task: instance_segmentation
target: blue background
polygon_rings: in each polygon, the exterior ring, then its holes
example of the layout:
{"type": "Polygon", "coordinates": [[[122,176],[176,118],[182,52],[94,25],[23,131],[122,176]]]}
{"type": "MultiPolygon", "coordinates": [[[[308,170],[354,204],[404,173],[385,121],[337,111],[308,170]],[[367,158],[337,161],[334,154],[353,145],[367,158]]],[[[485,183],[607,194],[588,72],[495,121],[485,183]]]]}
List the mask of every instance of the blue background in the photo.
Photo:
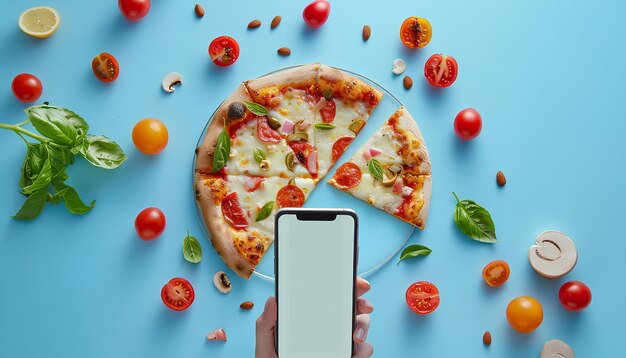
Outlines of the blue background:
{"type": "Polygon", "coordinates": [[[433,248],[431,256],[384,267],[370,279],[374,288],[366,295],[376,306],[368,339],[380,357],[429,356],[535,357],[547,339],[559,338],[569,343],[580,357],[626,355],[623,337],[626,314],[623,302],[626,242],[622,229],[625,202],[623,137],[626,130],[623,108],[626,71],[621,63],[625,55],[623,16],[626,4],[619,1],[378,1],[374,3],[333,1],[330,19],[319,31],[306,28],[300,14],[307,1],[264,2],[201,1],[207,13],[203,20],[194,17],[194,1],[154,0],[149,15],[138,23],[127,22],[118,12],[117,1],[3,1],[0,16],[0,102],[2,122],[16,123],[24,120],[23,105],[10,94],[12,77],[23,72],[35,73],[44,84],[43,100],[70,108],[88,119],[92,133],[112,136],[126,150],[129,160],[115,172],[93,168],[80,158],[69,171],[70,180],[85,200],[98,199],[97,207],[85,216],[70,215],[62,205],[49,206],[33,224],[10,219],[24,201],[16,186],[25,149],[17,135],[0,130],[0,284],[0,357],[131,357],[242,357],[254,354],[254,322],[274,286],[257,278],[247,282],[232,275],[234,290],[227,296],[219,294],[211,284],[213,273],[225,267],[206,240],[201,240],[206,258],[197,266],[184,261],[180,248],[186,229],[201,237],[190,189],[190,167],[195,143],[213,109],[242,81],[283,66],[316,61],[350,69],[375,79],[398,96],[418,120],[429,147],[434,169],[434,191],[428,227],[410,240],[433,248]],[[553,281],[537,275],[527,262],[527,251],[540,231],[558,229],[571,236],[579,248],[579,264],[567,277],[553,281]],[[454,192],[483,204],[493,215],[501,243],[489,246],[466,239],[453,224],[454,192]],[[544,305],[544,323],[528,336],[511,330],[505,319],[505,307],[512,297],[531,294],[544,305]],[[158,117],[169,127],[170,141],[166,151],[155,157],[144,156],[133,147],[130,135],[134,123],[145,117],[158,117]],[[52,37],[41,41],[22,34],[16,21],[24,9],[39,4],[53,5],[62,15],[61,27],[52,37]],[[433,52],[454,55],[461,69],[455,85],[443,91],[431,89],[421,75],[424,62],[433,52]],[[433,281],[441,290],[442,304],[433,314],[421,317],[409,312],[403,294],[410,283],[421,280],[433,281]],[[181,314],[164,308],[159,296],[161,285],[174,276],[188,277],[196,289],[196,302],[181,314]],[[435,31],[430,45],[419,51],[405,50],[398,38],[399,25],[409,15],[428,17],[435,31]],[[142,243],[132,229],[135,215],[146,206],[159,206],[165,213],[169,224],[161,239],[142,243]],[[556,296],[561,283],[573,279],[585,281],[593,291],[593,302],[585,312],[571,313],[561,307],[556,296]],[[206,50],[212,38],[225,34],[235,37],[242,47],[241,57],[231,68],[221,69],[210,63],[206,50]],[[457,140],[452,129],[453,117],[464,107],[476,107],[484,117],[483,133],[468,144],[457,140]],[[90,67],[91,58],[104,50],[113,53],[122,65],[119,79],[108,85],[95,80],[90,67]],[[507,259],[512,271],[509,281],[498,289],[487,288],[480,276],[483,266],[494,259],[507,259]],[[402,78],[390,74],[393,59],[403,57],[415,84],[409,92],[402,88],[402,78]],[[169,96],[160,89],[161,78],[171,70],[183,73],[185,83],[169,96]],[[219,326],[227,330],[229,342],[207,342],[203,335],[219,326]],[[497,188],[494,174],[501,169],[509,180],[504,189],[497,188]],[[373,27],[370,41],[363,44],[360,30],[365,23],[373,27]],[[486,349],[480,340],[485,329],[492,331],[493,345],[486,349]],[[248,32],[246,24],[255,17],[263,20],[263,27],[248,32]],[[238,304],[248,299],[257,303],[252,311],[240,311],[238,304]],[[279,27],[271,32],[268,24],[277,13],[284,18],[279,27]],[[291,47],[291,57],[276,56],[277,47],[291,47]]]}

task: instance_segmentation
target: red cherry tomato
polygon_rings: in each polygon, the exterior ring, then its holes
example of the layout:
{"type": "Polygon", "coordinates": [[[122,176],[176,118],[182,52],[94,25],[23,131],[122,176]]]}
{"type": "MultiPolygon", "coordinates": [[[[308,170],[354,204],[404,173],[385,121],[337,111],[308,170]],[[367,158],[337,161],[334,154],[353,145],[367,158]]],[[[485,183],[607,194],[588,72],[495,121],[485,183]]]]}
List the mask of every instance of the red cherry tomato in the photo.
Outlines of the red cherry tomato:
{"type": "Polygon", "coordinates": [[[43,88],[41,81],[35,76],[31,74],[23,73],[18,75],[13,79],[12,84],[12,90],[15,97],[22,102],[32,102],[36,100],[41,96],[43,88]]]}
{"type": "Polygon", "coordinates": [[[483,278],[487,284],[493,287],[499,286],[505,283],[508,279],[510,274],[510,270],[509,266],[506,261],[501,260],[497,260],[492,262],[485,266],[482,272],[483,278]]]}
{"type": "Polygon", "coordinates": [[[118,0],[118,6],[123,16],[130,21],[136,22],[146,16],[149,11],[150,7],[150,0],[118,0]]]}
{"type": "Polygon", "coordinates": [[[465,140],[470,140],[476,138],[480,134],[482,127],[482,120],[481,116],[475,109],[471,108],[467,108],[459,112],[455,118],[454,125],[454,129],[457,135],[461,138],[465,140]]]}
{"type": "Polygon", "coordinates": [[[407,304],[412,311],[419,314],[428,314],[434,311],[438,307],[440,300],[439,291],[435,285],[426,281],[418,281],[409,286],[406,292],[406,300],[407,304]]]}
{"type": "Polygon", "coordinates": [[[567,309],[573,311],[580,311],[586,308],[590,303],[592,298],[591,291],[588,286],[583,283],[579,281],[569,281],[562,285],[559,291],[559,299],[562,305],[567,309]]]}
{"type": "Polygon", "coordinates": [[[318,28],[322,26],[327,20],[329,16],[330,10],[330,3],[325,0],[315,0],[306,6],[303,12],[303,18],[306,23],[310,26],[314,28],[318,28]]]}
{"type": "Polygon", "coordinates": [[[118,62],[114,56],[108,53],[103,52],[93,58],[92,63],[92,70],[95,76],[100,80],[104,82],[112,82],[118,77],[119,73],[119,66],[118,62]]]}
{"type": "Polygon", "coordinates": [[[156,238],[162,234],[166,226],[166,221],[165,216],[160,209],[154,207],[150,207],[141,211],[137,216],[135,222],[135,227],[136,231],[142,240],[150,241],[156,238]]]}
{"type": "Polygon", "coordinates": [[[236,40],[231,37],[227,36],[221,36],[214,39],[210,44],[208,50],[211,59],[216,65],[221,66],[229,66],[233,64],[239,57],[240,51],[239,45],[236,40]]]}
{"type": "Polygon", "coordinates": [[[458,72],[458,65],[456,61],[453,57],[440,54],[434,54],[427,61],[424,68],[424,73],[426,78],[431,85],[442,88],[450,86],[456,80],[458,72]]]}
{"type": "Polygon", "coordinates": [[[164,304],[169,308],[176,311],[182,311],[188,308],[193,302],[195,297],[195,293],[193,287],[186,279],[180,278],[174,278],[164,285],[161,291],[161,297],[164,304]]]}

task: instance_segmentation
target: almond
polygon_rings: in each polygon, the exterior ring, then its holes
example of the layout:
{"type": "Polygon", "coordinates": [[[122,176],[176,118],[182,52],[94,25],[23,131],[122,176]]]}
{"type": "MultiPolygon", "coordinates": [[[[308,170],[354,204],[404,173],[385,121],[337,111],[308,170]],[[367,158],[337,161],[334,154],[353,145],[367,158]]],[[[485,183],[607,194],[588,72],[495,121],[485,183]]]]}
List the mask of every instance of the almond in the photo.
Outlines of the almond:
{"type": "Polygon", "coordinates": [[[506,178],[502,171],[498,171],[496,177],[497,182],[500,187],[503,187],[506,183],[506,178]]]}
{"type": "Polygon", "coordinates": [[[289,56],[291,54],[291,50],[287,47],[282,47],[277,50],[277,53],[282,56],[289,56]]]}
{"type": "Polygon", "coordinates": [[[369,25],[365,25],[363,28],[362,33],[363,41],[366,42],[370,38],[371,34],[371,29],[369,25]]]}
{"type": "Polygon", "coordinates": [[[277,15],[272,20],[271,25],[271,29],[273,29],[277,27],[280,23],[282,19],[281,16],[277,15]]]}
{"type": "Polygon", "coordinates": [[[248,310],[252,309],[254,305],[254,303],[250,301],[246,301],[242,303],[241,302],[240,307],[241,309],[248,310]]]}
{"type": "Polygon", "coordinates": [[[195,13],[198,18],[202,18],[205,14],[205,12],[203,8],[200,4],[196,4],[195,7],[195,13]]]}
{"type": "Polygon", "coordinates": [[[405,76],[403,80],[403,84],[405,89],[407,89],[407,90],[411,88],[413,84],[413,82],[410,76],[405,76]]]}
{"type": "Polygon", "coordinates": [[[489,346],[491,345],[492,341],[491,333],[489,331],[485,331],[484,335],[483,336],[483,341],[484,345],[489,346]]]}
{"type": "Polygon", "coordinates": [[[261,21],[258,19],[254,19],[256,20],[252,20],[248,25],[248,29],[252,29],[257,28],[261,26],[261,21]]]}

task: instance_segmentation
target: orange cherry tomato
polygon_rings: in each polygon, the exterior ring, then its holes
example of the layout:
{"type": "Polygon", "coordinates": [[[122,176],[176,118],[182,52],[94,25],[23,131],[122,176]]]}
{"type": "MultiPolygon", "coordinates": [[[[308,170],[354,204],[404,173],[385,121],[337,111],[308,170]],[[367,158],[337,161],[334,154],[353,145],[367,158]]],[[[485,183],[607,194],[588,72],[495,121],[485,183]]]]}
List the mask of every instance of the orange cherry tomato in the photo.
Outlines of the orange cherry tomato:
{"type": "Polygon", "coordinates": [[[507,307],[506,312],[506,316],[509,323],[515,330],[524,333],[530,333],[540,326],[543,319],[543,310],[541,304],[534,298],[526,296],[521,296],[512,300],[507,307]]]}
{"type": "Polygon", "coordinates": [[[167,145],[168,141],[168,134],[167,127],[162,122],[157,119],[151,118],[146,118],[138,122],[133,128],[132,135],[133,142],[137,148],[144,154],[155,155],[163,151],[167,145]]]}
{"type": "Polygon", "coordinates": [[[505,283],[508,279],[510,274],[510,270],[509,266],[506,261],[500,260],[496,260],[486,265],[483,270],[482,273],[483,278],[487,284],[493,287],[499,286],[505,283]]]}
{"type": "Polygon", "coordinates": [[[405,19],[400,28],[400,37],[402,42],[406,47],[415,49],[416,48],[423,48],[430,42],[432,35],[432,29],[431,25],[427,19],[414,16],[405,19]]]}

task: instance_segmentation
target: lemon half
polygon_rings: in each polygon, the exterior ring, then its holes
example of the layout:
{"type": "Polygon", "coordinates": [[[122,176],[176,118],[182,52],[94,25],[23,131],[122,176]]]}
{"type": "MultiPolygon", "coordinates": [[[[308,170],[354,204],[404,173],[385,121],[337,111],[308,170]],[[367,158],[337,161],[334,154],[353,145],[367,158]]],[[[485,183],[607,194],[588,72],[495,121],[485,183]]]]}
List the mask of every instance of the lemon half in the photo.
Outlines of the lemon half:
{"type": "Polygon", "coordinates": [[[45,6],[40,6],[38,7],[33,7],[27,10],[20,15],[18,22],[20,28],[24,33],[37,38],[46,38],[52,35],[57,29],[60,23],[60,15],[55,9],[45,6]]]}

